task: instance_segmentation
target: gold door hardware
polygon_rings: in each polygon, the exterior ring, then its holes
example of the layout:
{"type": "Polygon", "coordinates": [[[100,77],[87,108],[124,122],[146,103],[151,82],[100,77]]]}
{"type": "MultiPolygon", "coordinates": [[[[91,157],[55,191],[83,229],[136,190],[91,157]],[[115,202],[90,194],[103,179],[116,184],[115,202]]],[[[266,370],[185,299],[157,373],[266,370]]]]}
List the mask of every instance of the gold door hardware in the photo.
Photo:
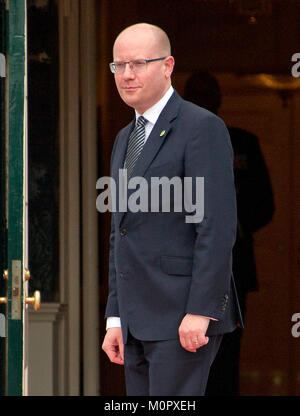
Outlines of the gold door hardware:
{"type": "Polygon", "coordinates": [[[30,297],[26,298],[26,304],[32,304],[34,308],[35,311],[38,311],[40,308],[41,298],[40,291],[35,291],[33,297],[30,297]]]}
{"type": "Polygon", "coordinates": [[[11,272],[11,276],[10,276],[12,284],[11,303],[11,319],[16,320],[21,319],[22,315],[22,307],[21,303],[22,293],[22,261],[20,260],[12,260],[11,272]]]}
{"type": "Polygon", "coordinates": [[[30,271],[27,269],[25,269],[25,279],[26,281],[30,280],[31,274],[30,276],[30,271]]]}
{"type": "MultiPolygon", "coordinates": [[[[7,298],[5,297],[0,297],[0,304],[7,304],[7,298]]],[[[8,270],[4,270],[3,275],[3,277],[6,281],[8,278],[8,270]]]]}
{"type": "MultiPolygon", "coordinates": [[[[30,276],[30,271],[27,269],[25,269],[25,276],[24,276],[26,281],[30,280],[31,274],[30,276]]],[[[8,270],[4,270],[3,274],[3,278],[6,280],[8,280],[8,270]]]]}

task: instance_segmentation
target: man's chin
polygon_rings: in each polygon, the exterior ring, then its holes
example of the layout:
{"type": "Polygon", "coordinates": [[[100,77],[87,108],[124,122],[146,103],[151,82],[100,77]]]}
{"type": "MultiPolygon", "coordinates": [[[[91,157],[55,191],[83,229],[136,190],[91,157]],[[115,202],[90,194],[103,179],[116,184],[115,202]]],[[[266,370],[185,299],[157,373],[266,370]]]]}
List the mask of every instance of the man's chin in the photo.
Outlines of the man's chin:
{"type": "Polygon", "coordinates": [[[123,94],[122,98],[125,103],[129,106],[135,108],[136,108],[137,105],[138,107],[138,101],[137,97],[133,97],[132,95],[128,94],[123,94]]]}

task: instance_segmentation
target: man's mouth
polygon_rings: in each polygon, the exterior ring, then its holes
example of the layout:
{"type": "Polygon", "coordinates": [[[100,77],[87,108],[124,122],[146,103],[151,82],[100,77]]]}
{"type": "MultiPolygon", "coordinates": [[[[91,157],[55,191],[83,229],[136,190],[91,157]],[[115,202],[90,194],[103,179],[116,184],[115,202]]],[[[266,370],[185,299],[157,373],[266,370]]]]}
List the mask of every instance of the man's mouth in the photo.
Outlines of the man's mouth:
{"type": "Polygon", "coordinates": [[[121,87],[125,90],[135,90],[139,88],[136,86],[123,86],[125,87],[121,87]]]}

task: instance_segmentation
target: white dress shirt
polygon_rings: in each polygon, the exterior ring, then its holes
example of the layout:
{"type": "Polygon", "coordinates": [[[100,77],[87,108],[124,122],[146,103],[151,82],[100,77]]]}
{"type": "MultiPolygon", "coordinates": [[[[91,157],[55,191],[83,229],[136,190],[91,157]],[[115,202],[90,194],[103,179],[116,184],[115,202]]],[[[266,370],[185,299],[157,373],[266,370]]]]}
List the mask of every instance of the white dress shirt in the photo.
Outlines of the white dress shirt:
{"type": "Polygon", "coordinates": [[[162,98],[155,104],[150,108],[147,110],[142,114],[139,114],[135,109],[136,119],[137,122],[138,117],[142,115],[147,121],[146,125],[145,126],[145,144],[152,130],[162,111],[166,105],[172,95],[174,91],[173,87],[171,85],[170,87],[162,98]]]}

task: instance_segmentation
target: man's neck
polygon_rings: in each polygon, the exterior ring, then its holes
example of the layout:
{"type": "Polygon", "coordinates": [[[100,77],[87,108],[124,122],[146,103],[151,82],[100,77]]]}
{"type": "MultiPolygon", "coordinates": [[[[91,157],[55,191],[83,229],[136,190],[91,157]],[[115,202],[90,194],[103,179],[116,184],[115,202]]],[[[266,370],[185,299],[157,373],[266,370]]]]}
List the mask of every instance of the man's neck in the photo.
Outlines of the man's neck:
{"type": "Polygon", "coordinates": [[[169,87],[158,101],[156,101],[153,105],[142,112],[138,111],[137,109],[135,110],[136,116],[137,117],[141,115],[144,115],[147,119],[147,114],[151,114],[156,113],[160,114],[160,113],[167,103],[174,91],[174,90],[171,84],[169,87]]]}

